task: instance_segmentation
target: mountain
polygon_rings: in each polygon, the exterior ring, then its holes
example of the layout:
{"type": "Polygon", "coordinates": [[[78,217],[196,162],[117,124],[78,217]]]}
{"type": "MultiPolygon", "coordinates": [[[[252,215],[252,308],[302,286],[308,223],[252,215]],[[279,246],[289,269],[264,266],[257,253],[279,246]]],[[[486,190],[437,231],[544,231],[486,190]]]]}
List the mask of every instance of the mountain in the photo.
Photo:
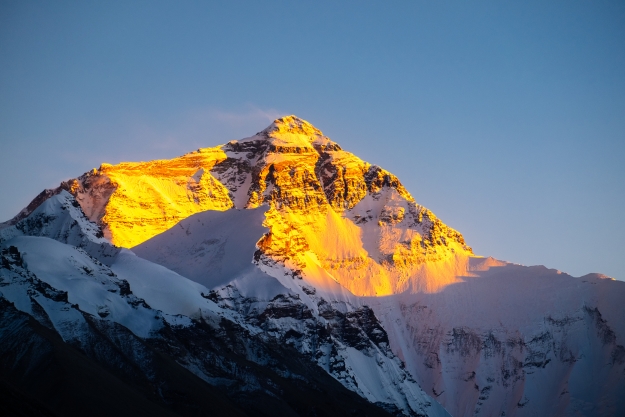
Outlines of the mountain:
{"type": "MultiPolygon", "coordinates": [[[[13,219],[0,226],[0,292],[6,305],[2,337],[8,342],[15,332],[35,346],[26,356],[19,345],[7,343],[3,370],[19,394],[43,399],[43,407],[61,414],[70,412],[35,389],[32,381],[52,372],[45,355],[36,352],[69,349],[109,379],[112,388],[125,393],[129,407],[145,403],[162,411],[187,416],[205,409],[202,392],[211,393],[228,413],[286,415],[363,413],[368,414],[517,416],[532,415],[625,415],[625,309],[625,283],[596,274],[577,278],[543,267],[526,267],[474,255],[460,233],[443,224],[433,213],[417,203],[394,175],[349,153],[308,122],[288,115],[251,137],[166,160],[100,166],[51,190],[45,190],[13,219]],[[32,377],[23,369],[40,369],[32,377]]],[[[66,363],[53,362],[56,367],[70,367],[69,374],[85,378],[66,363]]]]}
{"type": "MultiPolygon", "coordinates": [[[[370,309],[349,306],[346,302],[326,306],[324,326],[299,301],[298,297],[261,272],[255,277],[271,299],[254,324],[237,310],[215,302],[215,295],[207,288],[168,269],[137,256],[127,249],[121,249],[109,267],[81,248],[61,241],[56,225],[65,213],[63,202],[75,200],[63,189],[46,207],[56,211],[33,213],[13,226],[0,230],[0,284],[2,311],[0,326],[2,382],[26,402],[41,402],[44,410],[55,415],[214,415],[387,415],[405,410],[409,414],[448,415],[443,408],[423,393],[385,343],[384,333],[370,309]],[[307,355],[291,341],[298,338],[296,328],[310,331],[323,356],[307,355]],[[341,384],[360,382],[361,394],[372,401],[368,402],[341,384]],[[365,364],[366,369],[352,369],[350,360],[365,364]],[[24,228],[24,224],[40,222],[40,228],[24,228]]],[[[256,218],[263,212],[244,212],[256,218]]],[[[84,216],[76,224],[85,225],[84,216]]],[[[82,229],[86,236],[92,229],[82,229]]],[[[198,214],[211,216],[212,211],[198,214]]]]}

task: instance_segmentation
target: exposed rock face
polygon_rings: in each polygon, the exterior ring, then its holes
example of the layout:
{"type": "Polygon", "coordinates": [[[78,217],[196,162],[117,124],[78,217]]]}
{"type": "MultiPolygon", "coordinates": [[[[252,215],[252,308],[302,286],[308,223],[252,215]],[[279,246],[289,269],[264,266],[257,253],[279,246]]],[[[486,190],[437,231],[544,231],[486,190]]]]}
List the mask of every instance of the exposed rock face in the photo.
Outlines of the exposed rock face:
{"type": "Polygon", "coordinates": [[[268,128],[254,136],[240,141],[233,141],[222,147],[229,158],[215,166],[214,173],[229,189],[236,206],[250,208],[266,202],[270,207],[266,222],[271,231],[258,243],[262,254],[260,262],[280,262],[299,272],[311,274],[317,266],[324,270],[356,295],[383,295],[405,291],[434,290],[448,282],[437,282],[434,276],[428,276],[429,263],[438,263],[444,269],[460,269],[471,251],[460,234],[444,225],[428,210],[417,204],[395,176],[380,167],[374,166],[343,150],[306,121],[290,116],[277,120],[268,128]]]}
{"type": "Polygon", "coordinates": [[[254,136],[213,148],[204,148],[174,159],[112,165],[106,164],[62,185],[39,199],[66,190],[75,196],[87,217],[101,227],[105,237],[117,246],[132,247],[168,229],[184,218],[201,211],[237,208],[254,208],[264,204],[270,205],[264,224],[271,230],[257,243],[260,251],[256,261],[268,264],[280,263],[301,274],[314,275],[320,268],[356,295],[385,295],[407,291],[434,291],[450,282],[438,273],[441,269],[450,272],[447,276],[459,275],[472,253],[460,233],[446,226],[428,210],[417,204],[394,175],[347,152],[309,123],[294,116],[288,116],[276,120],[271,126],[254,136]]]}
{"type": "Polygon", "coordinates": [[[345,303],[329,302],[311,292],[310,296],[314,301],[313,308],[297,296],[290,294],[279,294],[269,301],[242,296],[235,286],[229,285],[218,291],[213,291],[206,296],[225,309],[231,309],[244,315],[248,324],[261,331],[257,337],[267,342],[276,341],[295,350],[306,357],[310,358],[321,368],[347,388],[372,402],[397,415],[448,415],[441,407],[426,396],[410,374],[405,371],[403,363],[391,351],[387,335],[371,309],[365,306],[357,308],[345,303]]]}

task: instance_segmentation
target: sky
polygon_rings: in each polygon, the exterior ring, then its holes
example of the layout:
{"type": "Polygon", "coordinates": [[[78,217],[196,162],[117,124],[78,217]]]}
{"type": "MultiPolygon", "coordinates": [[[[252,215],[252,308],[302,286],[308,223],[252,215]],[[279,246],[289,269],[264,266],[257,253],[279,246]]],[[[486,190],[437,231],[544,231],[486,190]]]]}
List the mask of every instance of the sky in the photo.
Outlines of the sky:
{"type": "Polygon", "coordinates": [[[625,2],[621,1],[369,1],[200,1],[66,2],[0,0],[0,222],[10,219],[43,190],[105,163],[175,157],[200,147],[209,147],[255,134],[281,115],[294,114],[309,121],[347,150],[396,174],[418,202],[433,211],[442,221],[461,232],[475,253],[526,265],[540,264],[578,276],[597,271],[625,281],[625,2]]]}

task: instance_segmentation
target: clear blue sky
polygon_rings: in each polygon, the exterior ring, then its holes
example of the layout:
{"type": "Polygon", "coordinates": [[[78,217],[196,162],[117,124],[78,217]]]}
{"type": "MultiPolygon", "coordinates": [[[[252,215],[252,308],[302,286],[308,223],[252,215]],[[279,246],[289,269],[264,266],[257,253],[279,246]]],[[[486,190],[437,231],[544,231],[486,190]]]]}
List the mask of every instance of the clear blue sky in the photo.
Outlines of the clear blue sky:
{"type": "Polygon", "coordinates": [[[625,1],[438,1],[352,2],[170,1],[42,2],[2,0],[0,10],[0,221],[11,218],[39,192],[106,162],[173,157],[199,147],[212,146],[256,133],[278,115],[295,114],[308,120],[348,150],[397,174],[418,202],[433,210],[443,221],[462,232],[476,253],[523,264],[541,264],[577,275],[598,271],[625,280],[625,1]]]}

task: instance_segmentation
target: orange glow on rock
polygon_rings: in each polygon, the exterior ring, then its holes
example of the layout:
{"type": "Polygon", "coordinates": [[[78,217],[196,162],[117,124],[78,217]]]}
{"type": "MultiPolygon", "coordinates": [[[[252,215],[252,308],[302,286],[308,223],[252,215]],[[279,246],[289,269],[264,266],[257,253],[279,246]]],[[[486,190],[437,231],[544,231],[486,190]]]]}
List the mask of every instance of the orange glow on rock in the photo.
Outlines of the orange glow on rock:
{"type": "Polygon", "coordinates": [[[459,233],[445,225],[428,210],[417,204],[394,175],[345,151],[309,123],[293,115],[276,120],[270,127],[255,136],[212,148],[205,148],[173,159],[112,165],[104,164],[68,185],[90,220],[101,223],[106,237],[118,246],[133,247],[176,225],[181,220],[200,211],[252,208],[265,204],[269,205],[264,224],[270,230],[257,244],[264,256],[285,265],[318,285],[332,281],[337,282],[356,295],[381,296],[400,292],[435,291],[465,275],[472,252],[459,233]]]}
{"type": "Polygon", "coordinates": [[[225,159],[225,155],[217,148],[199,150],[171,160],[158,160],[147,162],[125,162],[117,165],[103,164],[99,169],[86,174],[81,187],[74,192],[86,215],[93,221],[98,221],[102,224],[105,235],[117,246],[132,247],[172,227],[181,220],[195,213],[207,210],[226,210],[234,206],[226,188],[211,175],[210,170],[218,161],[225,159]],[[109,189],[104,194],[106,200],[102,201],[102,188],[109,189]]]}

